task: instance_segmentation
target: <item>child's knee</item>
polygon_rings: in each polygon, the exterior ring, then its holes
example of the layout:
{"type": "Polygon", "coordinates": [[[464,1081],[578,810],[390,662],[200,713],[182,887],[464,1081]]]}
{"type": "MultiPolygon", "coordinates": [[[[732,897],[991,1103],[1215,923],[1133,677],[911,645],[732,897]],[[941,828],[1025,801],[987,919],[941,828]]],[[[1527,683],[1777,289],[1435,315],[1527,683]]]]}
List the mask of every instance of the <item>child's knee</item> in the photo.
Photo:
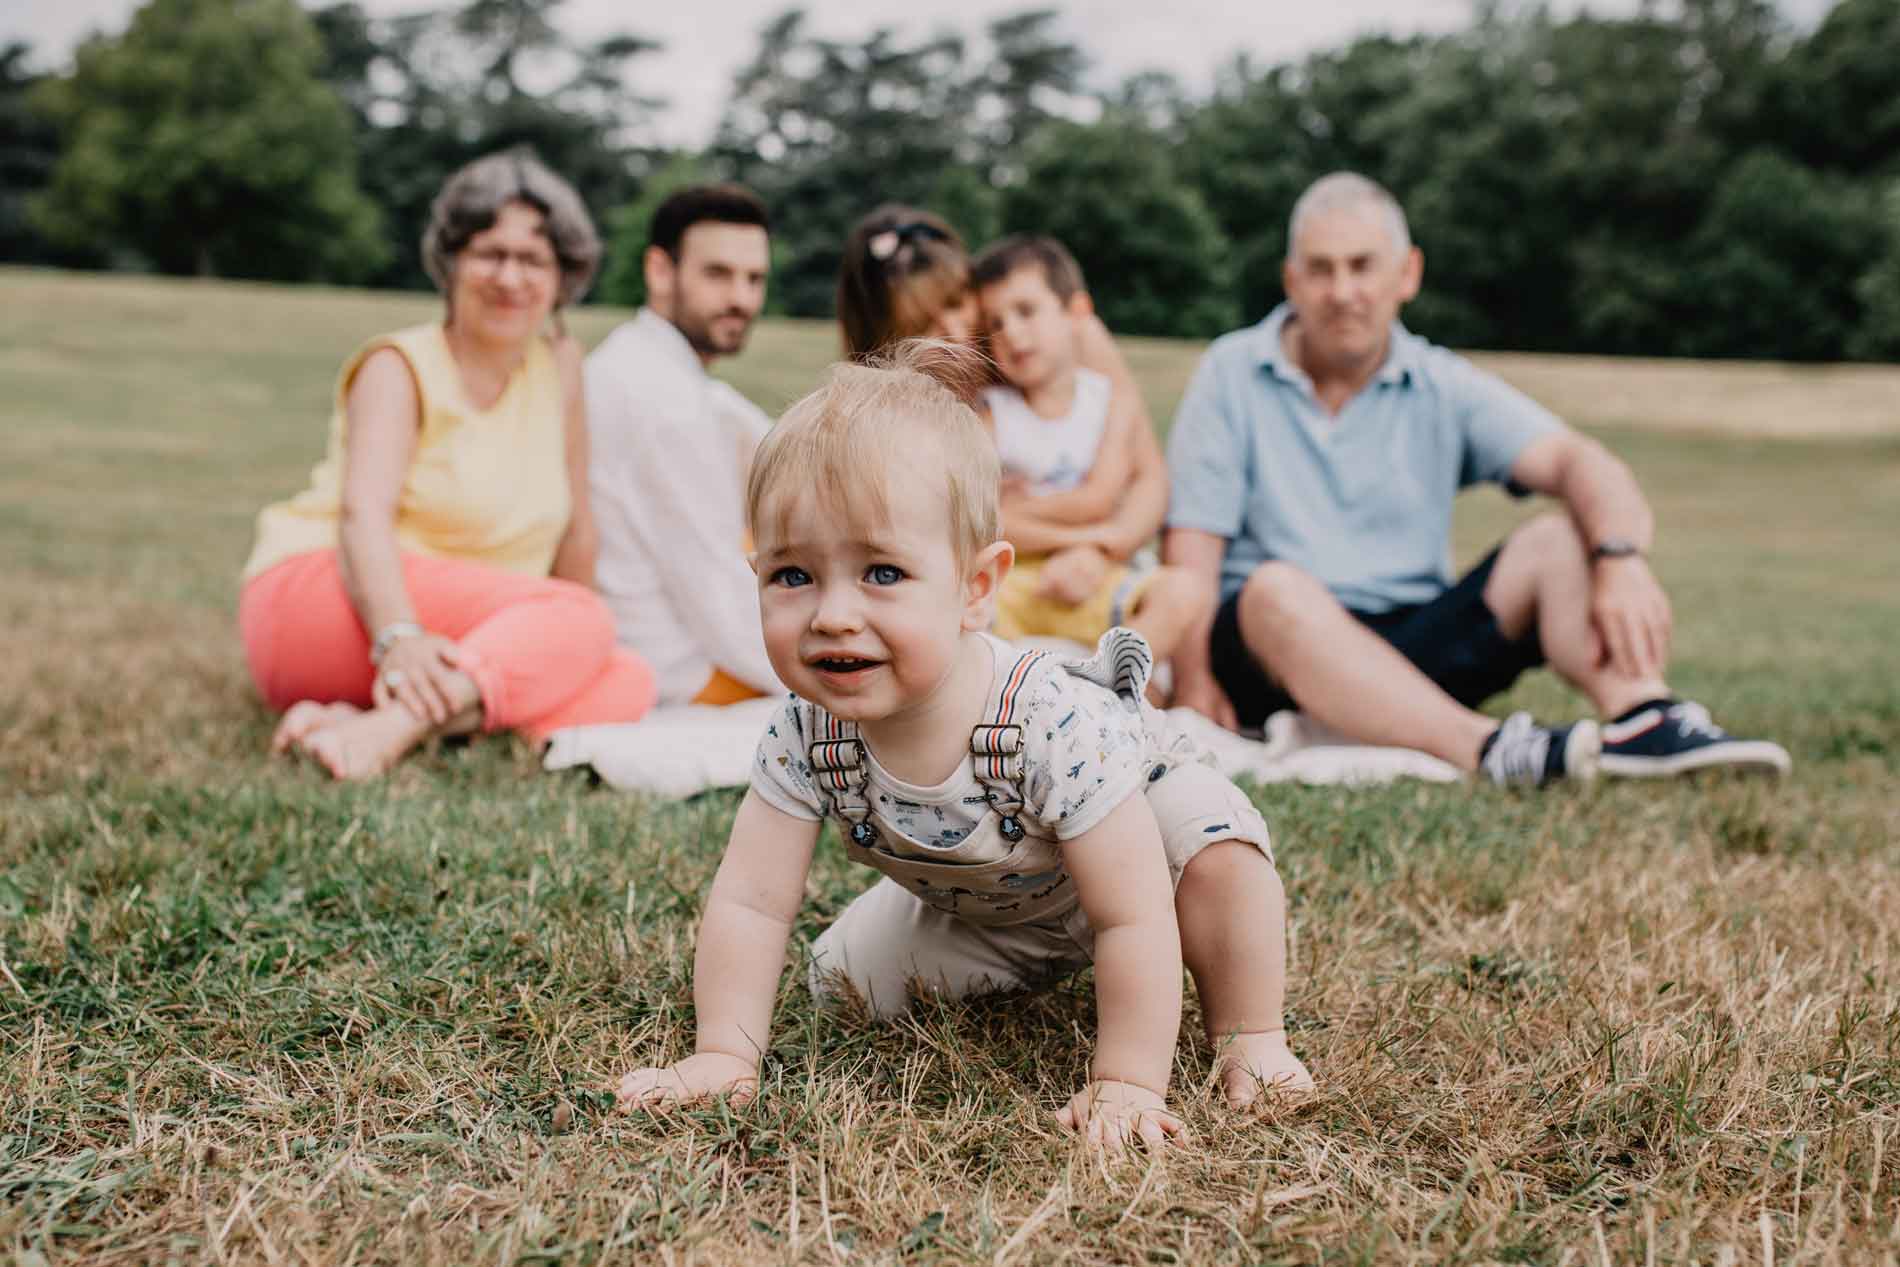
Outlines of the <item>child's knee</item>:
{"type": "Polygon", "coordinates": [[[1205,587],[1195,575],[1182,568],[1170,565],[1158,568],[1143,596],[1144,605],[1150,603],[1179,615],[1200,614],[1199,609],[1211,605],[1211,598],[1205,587]]]}
{"type": "Polygon", "coordinates": [[[1177,891],[1177,905],[1207,902],[1229,902],[1238,898],[1250,903],[1281,900],[1282,886],[1274,861],[1254,843],[1237,839],[1227,839],[1210,844],[1194,855],[1185,865],[1177,891]]]}
{"type": "Polygon", "coordinates": [[[808,988],[814,1002],[822,1006],[835,1006],[856,1000],[874,1020],[892,1020],[907,1014],[911,1005],[907,981],[891,974],[859,971],[828,929],[813,946],[808,974],[808,988]]]}
{"type": "Polygon", "coordinates": [[[582,585],[559,578],[549,578],[554,588],[555,599],[561,606],[561,624],[564,637],[571,640],[576,655],[604,660],[616,644],[616,631],[611,610],[598,593],[582,585]]]}

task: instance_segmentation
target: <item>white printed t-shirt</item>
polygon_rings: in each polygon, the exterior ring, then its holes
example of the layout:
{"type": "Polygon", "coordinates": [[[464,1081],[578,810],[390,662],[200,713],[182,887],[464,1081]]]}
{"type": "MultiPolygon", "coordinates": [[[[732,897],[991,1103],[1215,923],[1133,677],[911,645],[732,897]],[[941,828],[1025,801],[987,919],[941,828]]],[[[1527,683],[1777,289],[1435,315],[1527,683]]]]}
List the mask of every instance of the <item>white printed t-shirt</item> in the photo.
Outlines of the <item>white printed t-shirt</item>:
{"type": "MultiPolygon", "coordinates": [[[[1024,746],[1023,816],[1044,835],[1063,842],[1084,834],[1098,824],[1129,795],[1144,789],[1153,753],[1142,712],[1107,687],[1075,674],[1075,663],[1046,655],[1032,670],[1018,697],[1024,746]]],[[[867,741],[868,796],[877,813],[905,837],[885,844],[920,857],[957,845],[970,835],[988,811],[988,801],[967,754],[951,778],[930,788],[908,783],[882,767],[867,741]]],[[[756,751],[751,787],[764,801],[790,816],[814,822],[824,817],[825,801],[814,785],[804,725],[805,705],[792,696],[770,724],[756,751]]],[[[1022,653],[1019,648],[982,634],[993,654],[992,697],[1022,653]]]]}
{"type": "Polygon", "coordinates": [[[783,692],[765,653],[755,577],[745,557],[744,485],[752,452],[771,424],[767,416],[731,386],[710,377],[683,334],[652,309],[642,308],[633,320],[616,327],[586,359],[584,375],[590,445],[589,488],[600,539],[596,581],[614,616],[618,639],[644,657],[656,672],[660,704],[688,702],[706,685],[715,667],[766,695],[783,692]]]}
{"type": "Polygon", "coordinates": [[[1067,413],[1059,419],[1044,418],[1032,409],[1020,391],[1012,386],[995,386],[985,389],[984,398],[993,422],[995,439],[1004,474],[1024,479],[1037,495],[1061,492],[1080,485],[1094,465],[1106,429],[1113,387],[1106,375],[1078,367],[1073,401],[1067,413]]]}

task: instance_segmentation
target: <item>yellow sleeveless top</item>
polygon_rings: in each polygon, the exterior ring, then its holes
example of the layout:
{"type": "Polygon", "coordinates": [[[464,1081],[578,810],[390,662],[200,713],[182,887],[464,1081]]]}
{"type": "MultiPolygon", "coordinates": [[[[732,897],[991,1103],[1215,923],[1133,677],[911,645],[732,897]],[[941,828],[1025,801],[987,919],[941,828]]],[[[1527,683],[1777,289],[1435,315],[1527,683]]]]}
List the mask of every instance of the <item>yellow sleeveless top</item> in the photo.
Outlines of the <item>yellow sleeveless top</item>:
{"type": "Polygon", "coordinates": [[[242,573],[244,581],[297,554],[337,546],[347,427],[345,401],[356,372],[369,355],[387,346],[405,358],[419,390],[421,420],[415,449],[399,499],[394,528],[401,550],[484,563],[512,572],[547,575],[572,511],[566,460],[565,400],[558,368],[548,341],[537,337],[494,405],[483,411],[469,402],[442,324],[431,323],[371,339],[348,360],[338,378],[326,457],[313,470],[310,486],[294,498],[268,506],[258,516],[256,542],[242,573]]]}

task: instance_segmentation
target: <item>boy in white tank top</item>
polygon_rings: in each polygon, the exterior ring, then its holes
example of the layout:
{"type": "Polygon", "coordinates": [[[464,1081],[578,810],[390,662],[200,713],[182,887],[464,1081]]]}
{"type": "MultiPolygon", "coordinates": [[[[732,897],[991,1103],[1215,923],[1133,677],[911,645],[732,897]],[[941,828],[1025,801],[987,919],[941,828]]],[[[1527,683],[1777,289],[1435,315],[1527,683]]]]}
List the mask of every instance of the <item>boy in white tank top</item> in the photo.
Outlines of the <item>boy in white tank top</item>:
{"type": "MultiPolygon", "coordinates": [[[[1101,540],[1114,506],[1133,475],[1111,446],[1127,443],[1111,422],[1113,406],[1109,379],[1080,365],[1078,321],[1091,312],[1078,264],[1064,247],[1049,237],[1016,236],[989,247],[973,262],[972,273],[994,357],[1008,383],[984,392],[1006,483],[1054,508],[1075,506],[1073,544],[1054,551],[1020,553],[998,596],[995,632],[1006,640],[1042,635],[1092,644],[1110,627],[1126,626],[1143,634],[1157,660],[1165,660],[1193,623],[1203,599],[1192,578],[1173,567],[1138,567],[1113,555],[1101,540]]],[[[1006,538],[1014,538],[1006,509],[1003,527],[1006,538]]]]}

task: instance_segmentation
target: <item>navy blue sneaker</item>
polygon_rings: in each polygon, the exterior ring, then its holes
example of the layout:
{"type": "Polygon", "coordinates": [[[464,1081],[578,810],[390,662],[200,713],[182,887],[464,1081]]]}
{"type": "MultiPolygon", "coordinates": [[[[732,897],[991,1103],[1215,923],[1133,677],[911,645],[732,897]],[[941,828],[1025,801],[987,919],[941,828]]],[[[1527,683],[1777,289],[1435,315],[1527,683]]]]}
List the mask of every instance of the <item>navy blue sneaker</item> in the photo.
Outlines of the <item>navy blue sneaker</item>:
{"type": "Polygon", "coordinates": [[[1658,700],[1637,706],[1602,727],[1601,770],[1607,774],[1626,777],[1663,777],[1718,767],[1784,776],[1791,770],[1791,757],[1781,745],[1768,741],[1735,738],[1713,722],[1705,707],[1692,701],[1658,700]]]}
{"type": "Polygon", "coordinates": [[[1527,711],[1511,714],[1487,739],[1480,753],[1479,772],[1496,784],[1541,786],[1561,778],[1588,781],[1596,775],[1601,744],[1598,723],[1586,719],[1564,727],[1541,727],[1527,711]]]}

